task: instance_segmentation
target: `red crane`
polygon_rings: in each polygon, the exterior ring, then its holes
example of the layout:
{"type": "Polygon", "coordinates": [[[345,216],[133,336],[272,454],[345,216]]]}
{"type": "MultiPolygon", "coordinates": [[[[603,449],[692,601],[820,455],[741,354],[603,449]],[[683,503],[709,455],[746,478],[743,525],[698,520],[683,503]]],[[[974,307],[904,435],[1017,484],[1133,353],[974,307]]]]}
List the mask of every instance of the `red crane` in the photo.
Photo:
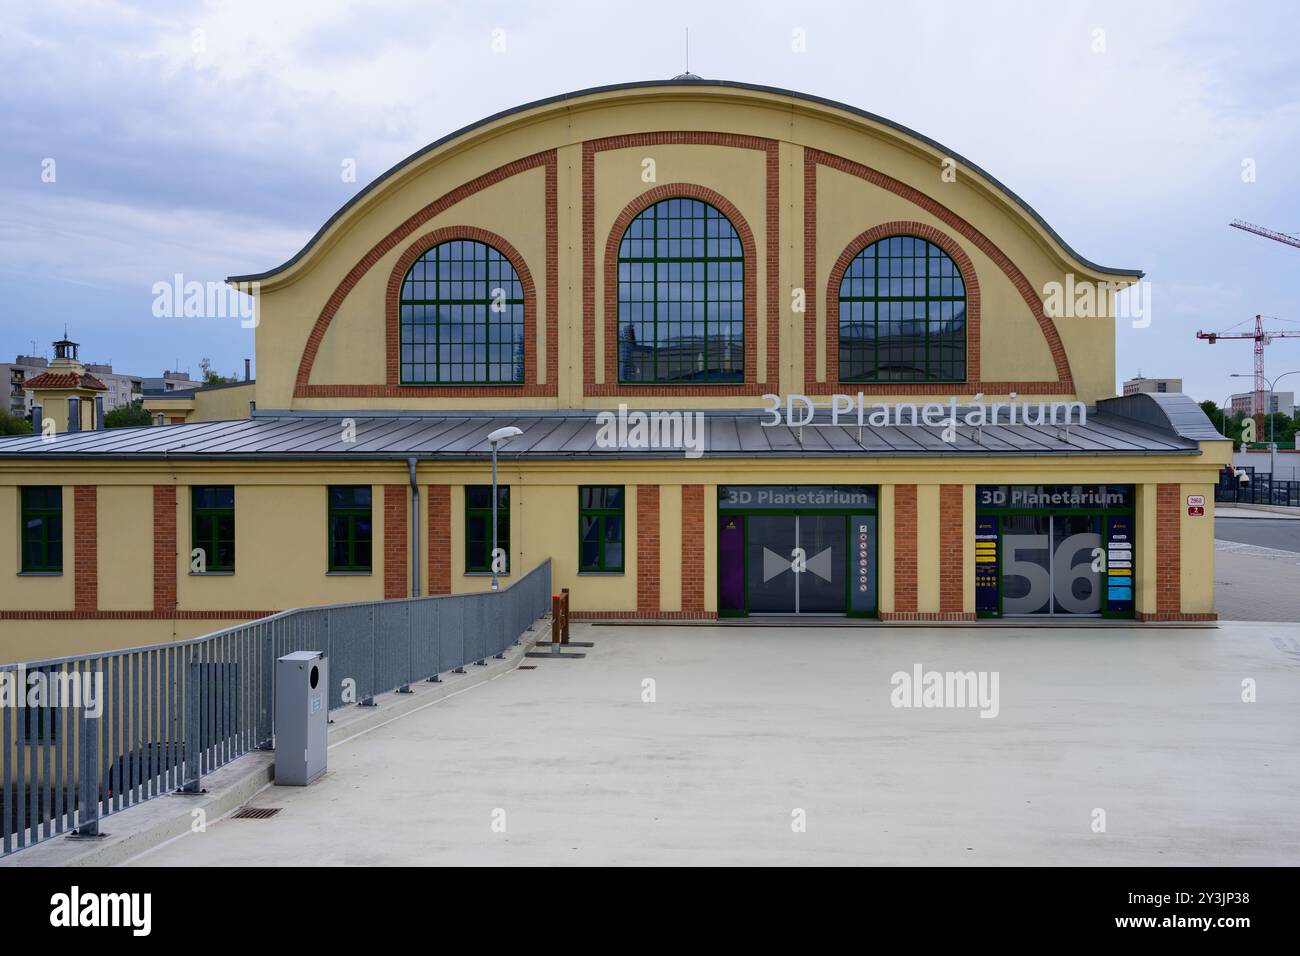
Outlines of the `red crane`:
{"type": "MultiPolygon", "coordinates": [[[[1257,435],[1262,436],[1264,423],[1264,396],[1266,381],[1264,373],[1264,348],[1275,338],[1289,338],[1300,337],[1300,331],[1265,331],[1262,326],[1262,317],[1256,314],[1254,331],[1247,333],[1212,333],[1197,331],[1197,338],[1207,340],[1213,345],[1220,339],[1251,339],[1254,343],[1254,416],[1257,435]]],[[[1231,227],[1292,246],[1300,248],[1300,237],[1267,228],[1238,219],[1230,223],[1231,227]]]]}

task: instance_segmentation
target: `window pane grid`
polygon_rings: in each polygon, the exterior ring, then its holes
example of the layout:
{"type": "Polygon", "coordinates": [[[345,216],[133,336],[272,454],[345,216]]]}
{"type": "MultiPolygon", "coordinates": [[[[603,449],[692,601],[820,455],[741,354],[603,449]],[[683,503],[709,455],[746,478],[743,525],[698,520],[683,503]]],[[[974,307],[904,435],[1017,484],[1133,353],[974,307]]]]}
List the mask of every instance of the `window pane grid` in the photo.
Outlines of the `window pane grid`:
{"type": "Polygon", "coordinates": [[[56,486],[46,487],[25,487],[21,489],[22,553],[21,569],[25,573],[61,573],[63,552],[62,508],[62,489],[56,486]]]}
{"type": "Polygon", "coordinates": [[[206,571],[233,572],[235,563],[234,514],[234,486],[194,486],[192,490],[192,548],[204,551],[204,567],[206,571]]]}
{"type": "Polygon", "coordinates": [[[331,486],[329,492],[329,571],[370,571],[372,566],[371,490],[369,486],[331,486]]]}
{"type": "Polygon", "coordinates": [[[964,282],[953,260],[934,244],[911,236],[897,236],[875,242],[856,256],[847,269],[840,286],[839,340],[841,380],[861,382],[920,381],[965,381],[966,307],[964,282]]]}
{"type": "Polygon", "coordinates": [[[622,572],[624,568],[624,490],[622,486],[580,486],[579,491],[579,570],[597,572],[622,572]]]}
{"type": "Polygon", "coordinates": [[[696,383],[744,382],[744,251],[734,227],[719,210],[697,199],[666,199],[645,209],[631,222],[620,243],[618,262],[619,382],[696,383]]]}
{"type": "MultiPolygon", "coordinates": [[[[492,526],[491,486],[466,486],[466,571],[491,572],[492,526]]],[[[509,485],[498,485],[497,532],[497,545],[504,550],[506,561],[505,574],[509,573],[510,550],[509,511],[509,485]]]]}
{"type": "Polygon", "coordinates": [[[403,282],[399,306],[401,342],[401,381],[405,384],[522,384],[524,380],[524,289],[515,269],[500,252],[484,243],[470,240],[451,240],[429,249],[413,264],[403,282]]]}

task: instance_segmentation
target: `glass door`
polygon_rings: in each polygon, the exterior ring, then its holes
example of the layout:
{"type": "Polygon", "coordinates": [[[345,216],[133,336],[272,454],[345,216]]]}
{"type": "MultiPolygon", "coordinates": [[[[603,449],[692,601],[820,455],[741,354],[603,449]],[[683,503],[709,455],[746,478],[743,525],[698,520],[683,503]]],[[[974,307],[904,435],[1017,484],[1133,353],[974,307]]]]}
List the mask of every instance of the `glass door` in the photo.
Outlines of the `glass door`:
{"type": "Polygon", "coordinates": [[[839,515],[799,515],[796,519],[796,534],[803,561],[803,571],[797,575],[798,613],[845,613],[847,600],[846,571],[846,517],[839,515]]]}
{"type": "Polygon", "coordinates": [[[1051,614],[1051,521],[1047,516],[1033,515],[1002,515],[1002,606],[1004,615],[1051,614]]]}
{"type": "Polygon", "coordinates": [[[749,514],[746,518],[747,531],[746,538],[748,609],[750,613],[796,613],[798,577],[792,570],[792,555],[796,540],[796,518],[792,515],[749,514]]]}
{"type": "Polygon", "coordinates": [[[1002,515],[1001,519],[1002,567],[1002,610],[1005,615],[1095,615],[1102,611],[1102,579],[1104,571],[1099,517],[1094,515],[1002,515]]]}
{"type": "Polygon", "coordinates": [[[1102,593],[1103,561],[1100,528],[1101,517],[1088,515],[1058,515],[1052,517],[1053,577],[1053,614],[1100,614],[1102,607],[1102,593]]]}

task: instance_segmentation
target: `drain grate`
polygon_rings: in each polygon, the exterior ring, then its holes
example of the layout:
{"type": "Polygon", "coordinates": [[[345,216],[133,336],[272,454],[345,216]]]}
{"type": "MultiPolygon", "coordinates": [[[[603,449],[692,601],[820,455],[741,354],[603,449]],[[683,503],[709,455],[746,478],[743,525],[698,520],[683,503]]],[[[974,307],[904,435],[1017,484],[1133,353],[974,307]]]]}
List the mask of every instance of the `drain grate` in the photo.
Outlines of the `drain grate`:
{"type": "Polygon", "coordinates": [[[536,669],[536,665],[521,665],[516,669],[523,670],[531,670],[536,669]]]}
{"type": "Polygon", "coordinates": [[[233,819],[267,819],[279,813],[282,808],[277,807],[273,808],[259,807],[246,807],[233,814],[233,819]]]}

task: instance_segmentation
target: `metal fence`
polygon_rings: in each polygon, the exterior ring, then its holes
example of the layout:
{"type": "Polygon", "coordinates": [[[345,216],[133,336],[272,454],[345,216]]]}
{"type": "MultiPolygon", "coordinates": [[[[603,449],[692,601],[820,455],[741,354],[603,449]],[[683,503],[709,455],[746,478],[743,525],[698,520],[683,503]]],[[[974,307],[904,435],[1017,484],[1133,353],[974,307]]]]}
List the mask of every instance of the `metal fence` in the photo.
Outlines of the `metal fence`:
{"type": "Polygon", "coordinates": [[[1257,473],[1252,466],[1237,469],[1238,477],[1242,472],[1250,477],[1244,483],[1225,469],[1221,474],[1219,482],[1215,489],[1215,501],[1242,504],[1260,504],[1295,507],[1300,507],[1300,481],[1288,480],[1273,480],[1269,473],[1257,473]]]}
{"type": "Polygon", "coordinates": [[[147,799],[174,791],[200,793],[202,776],[254,749],[270,749],[274,736],[273,676],[276,658],[297,650],[321,650],[330,658],[330,709],[373,702],[373,696],[501,656],[533,622],[546,614],[550,605],[551,567],[549,559],[502,591],[326,606],[292,610],[185,641],[0,666],[6,697],[2,707],[3,789],[0,793],[1,856],[64,833],[97,837],[101,818],[147,799]]]}

